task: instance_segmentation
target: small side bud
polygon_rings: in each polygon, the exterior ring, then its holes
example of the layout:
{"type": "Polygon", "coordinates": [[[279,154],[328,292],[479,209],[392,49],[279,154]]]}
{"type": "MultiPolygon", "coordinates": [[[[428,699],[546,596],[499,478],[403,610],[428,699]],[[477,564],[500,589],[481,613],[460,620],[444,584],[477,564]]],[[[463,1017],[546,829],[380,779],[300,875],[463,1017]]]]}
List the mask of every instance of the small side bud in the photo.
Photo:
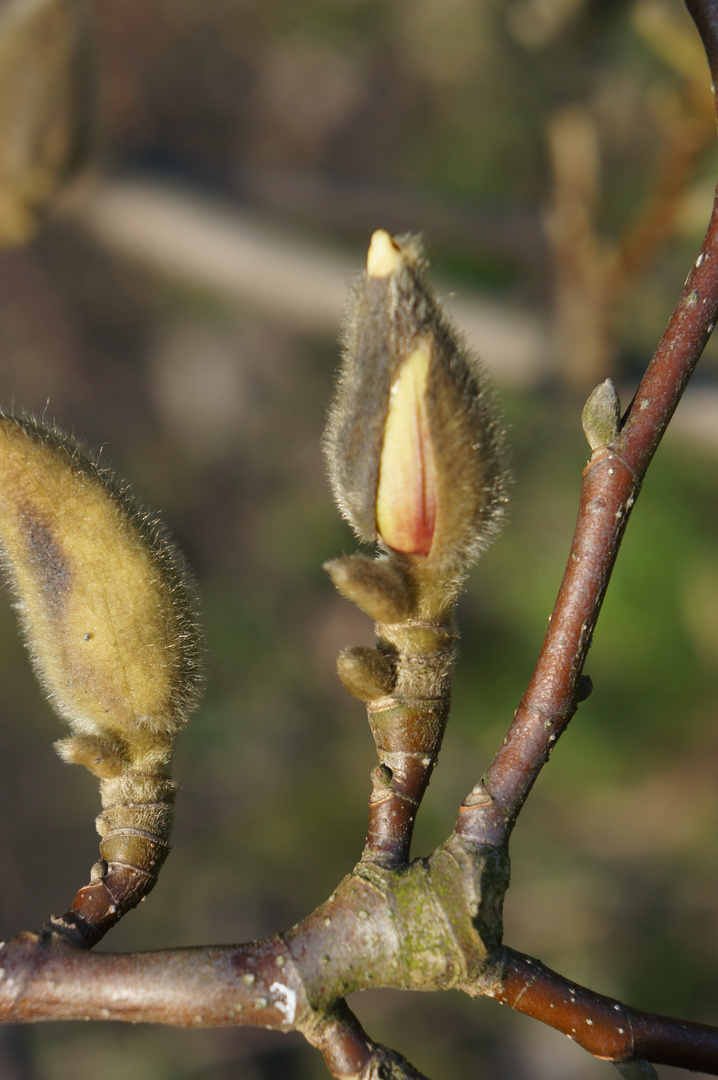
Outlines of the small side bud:
{"type": "Polygon", "coordinates": [[[34,421],[0,415],[0,541],[6,570],[17,599],[16,606],[35,669],[55,709],[76,733],[128,744],[133,760],[150,755],[168,758],[170,742],[196,701],[199,668],[198,626],[182,560],[169,543],[157,522],[137,509],[128,493],[85,455],[71,439],[34,421]]]}
{"type": "Polygon", "coordinates": [[[635,1060],[627,1062],[613,1062],[618,1071],[625,1080],[659,1080],[658,1074],[652,1063],[646,1060],[635,1060]]]}
{"type": "Polygon", "coordinates": [[[354,603],[378,623],[398,623],[412,616],[414,607],[409,582],[399,568],[385,559],[377,560],[361,554],[354,554],[329,561],[323,565],[333,584],[342,595],[354,603]]]}
{"type": "Polygon", "coordinates": [[[391,693],[396,681],[396,669],[391,657],[375,648],[356,646],[343,649],[337,660],[337,672],[344,685],[351,695],[362,701],[375,701],[391,693]]]}
{"type": "Polygon", "coordinates": [[[423,250],[417,237],[392,238],[380,230],[372,237],[366,273],[357,280],[346,320],[343,364],[324,442],[333,490],[341,511],[363,541],[379,540],[388,551],[423,562],[438,575],[464,570],[493,539],[503,520],[506,506],[507,472],[504,433],[495,401],[478,361],[465,350],[429,287],[423,250]]]}
{"type": "Polygon", "coordinates": [[[592,451],[600,450],[608,446],[619,434],[620,426],[620,404],[618,394],[611,380],[607,379],[592,391],[584,407],[581,419],[584,432],[592,451]]]}
{"type": "Polygon", "coordinates": [[[58,754],[65,763],[82,765],[100,779],[109,779],[119,776],[128,768],[131,758],[127,745],[119,739],[112,739],[94,736],[80,735],[57,741],[54,745],[58,754]]]}
{"type": "Polygon", "coordinates": [[[589,698],[593,690],[593,683],[590,676],[585,674],[580,676],[578,685],[577,700],[579,702],[583,702],[589,698]]]}

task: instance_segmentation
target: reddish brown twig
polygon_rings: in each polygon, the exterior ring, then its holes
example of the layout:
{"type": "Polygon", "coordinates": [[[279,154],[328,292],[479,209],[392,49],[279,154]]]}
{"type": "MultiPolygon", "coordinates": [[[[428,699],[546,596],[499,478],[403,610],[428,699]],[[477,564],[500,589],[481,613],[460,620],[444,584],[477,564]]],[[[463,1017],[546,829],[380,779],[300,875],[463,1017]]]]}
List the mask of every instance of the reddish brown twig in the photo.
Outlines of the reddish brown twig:
{"type": "Polygon", "coordinates": [[[308,1041],[322,1052],[330,1075],[340,1080],[425,1080],[427,1079],[399,1054],[371,1040],[345,1002],[341,1001],[313,1030],[304,1032],[308,1041]]]}
{"type": "Polygon", "coordinates": [[[564,732],[581,698],[580,677],[625,527],[649,464],[713,328],[718,308],[718,210],[715,204],[707,234],[672,317],[632,403],[621,432],[610,446],[595,452],[584,472],[578,519],[567,566],[537,665],[505,740],[484,777],[461,806],[456,832],[474,843],[502,843],[509,834],[519,810],[559,736],[564,732]]]}
{"type": "MultiPolygon", "coordinates": [[[[718,202],[714,206],[706,237],[669,323],[617,436],[596,451],[584,472],[578,518],[568,562],[538,663],[506,738],[482,781],[462,804],[455,832],[469,843],[507,845],[514,822],[554,743],[566,728],[581,698],[581,673],[626,524],[647,469],[714,326],[718,309],[718,202]]],[[[504,949],[497,960],[498,984],[482,991],[565,1032],[592,1053],[615,1061],[644,1059],[718,1074],[718,1030],[641,1012],[576,986],[526,957],[504,949]]],[[[718,0],[686,0],[704,41],[714,79],[718,73],[718,0]]]]}
{"type": "Polygon", "coordinates": [[[498,979],[487,995],[561,1031],[596,1057],[618,1062],[639,1059],[718,1075],[718,1028],[643,1012],[569,981],[536,960],[505,948],[497,962],[498,979]]]}

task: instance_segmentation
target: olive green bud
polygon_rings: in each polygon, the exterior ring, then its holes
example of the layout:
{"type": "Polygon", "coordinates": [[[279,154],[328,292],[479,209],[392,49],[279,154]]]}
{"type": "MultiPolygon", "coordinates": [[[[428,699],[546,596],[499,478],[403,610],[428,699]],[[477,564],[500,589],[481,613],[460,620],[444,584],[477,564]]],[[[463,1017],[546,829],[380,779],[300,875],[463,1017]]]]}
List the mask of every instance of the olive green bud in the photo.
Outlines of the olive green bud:
{"type": "Polygon", "coordinates": [[[353,602],[378,623],[395,623],[404,621],[414,613],[414,604],[409,580],[400,567],[386,559],[374,559],[358,553],[329,561],[324,566],[337,590],[347,599],[353,602]]]}
{"type": "Polygon", "coordinates": [[[505,516],[507,475],[504,429],[494,398],[478,361],[464,348],[428,284],[423,250],[417,237],[392,238],[382,230],[373,234],[365,272],[356,282],[346,321],[343,363],[324,441],[334,495],[342,512],[363,541],[378,540],[387,551],[421,563],[438,574],[463,571],[494,538],[505,516]]]}
{"type": "Polygon", "coordinates": [[[611,380],[607,379],[592,391],[584,407],[581,418],[583,429],[592,451],[600,450],[608,446],[618,435],[620,428],[620,404],[617,391],[611,380]]]}
{"type": "MultiPolygon", "coordinates": [[[[129,746],[130,759],[146,753],[162,754],[197,699],[198,633],[183,563],[157,522],[137,508],[126,490],[82,452],[72,440],[33,421],[0,415],[0,537],[5,567],[17,599],[16,606],[35,669],[56,711],[68,721],[75,734],[97,737],[114,745],[129,746]]],[[[76,744],[65,756],[81,754],[76,744]]]]}
{"type": "Polygon", "coordinates": [[[375,701],[391,693],[396,683],[396,668],[395,659],[388,654],[377,649],[364,646],[355,646],[344,649],[338,656],[337,671],[347,690],[355,697],[363,701],[375,701]]]}
{"type": "Polygon", "coordinates": [[[173,739],[199,696],[199,630],[186,568],[157,521],[137,508],[127,491],[64,435],[32,421],[0,414],[0,549],[34,667],[54,709],[67,721],[74,735],[55,744],[62,760],[83,765],[99,778],[103,812],[97,820],[102,860],[66,915],[51,920],[52,928],[69,934],[77,944],[93,945],[123,914],[150,892],[168,850],[176,785],[168,775],[173,739]]]}
{"type": "Polygon", "coordinates": [[[85,0],[9,0],[0,11],[0,246],[25,242],[36,231],[40,218],[61,185],[84,163],[90,145],[95,111],[94,53],[85,0]]]}
{"type": "Polygon", "coordinates": [[[100,779],[109,779],[117,777],[128,769],[131,757],[127,744],[117,738],[86,735],[78,735],[55,742],[55,749],[62,760],[70,764],[81,764],[100,779]]]}

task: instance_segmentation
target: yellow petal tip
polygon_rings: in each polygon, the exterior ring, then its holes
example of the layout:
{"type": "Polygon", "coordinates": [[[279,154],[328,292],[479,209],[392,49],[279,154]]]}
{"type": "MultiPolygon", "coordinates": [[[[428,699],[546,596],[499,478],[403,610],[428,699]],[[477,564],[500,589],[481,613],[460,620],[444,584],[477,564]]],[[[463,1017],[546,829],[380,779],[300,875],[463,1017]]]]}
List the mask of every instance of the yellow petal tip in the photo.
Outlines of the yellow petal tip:
{"type": "Polygon", "coordinates": [[[388,232],[384,230],[377,230],[372,234],[367,259],[367,273],[369,277],[381,278],[388,276],[398,268],[401,262],[401,254],[388,232]]]}

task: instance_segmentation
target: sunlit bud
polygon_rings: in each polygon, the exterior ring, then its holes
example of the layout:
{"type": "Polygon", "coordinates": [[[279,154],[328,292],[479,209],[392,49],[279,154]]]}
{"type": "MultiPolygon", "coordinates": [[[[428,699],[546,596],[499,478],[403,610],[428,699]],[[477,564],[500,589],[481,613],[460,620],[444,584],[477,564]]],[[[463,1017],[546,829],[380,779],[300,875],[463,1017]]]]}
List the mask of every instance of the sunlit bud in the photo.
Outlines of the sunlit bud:
{"type": "Polygon", "coordinates": [[[8,0],[0,11],[0,246],[22,243],[33,235],[45,210],[61,185],[83,164],[88,151],[94,119],[95,86],[93,48],[85,0],[8,0]]]}
{"type": "Polygon", "coordinates": [[[61,753],[67,760],[80,761],[101,775],[115,775],[123,762],[149,756],[168,758],[171,741],[197,697],[198,663],[198,632],[182,561],[166,539],[158,523],[137,510],[127,493],[64,436],[28,420],[0,415],[0,542],[22,627],[38,675],[53,705],[79,738],[62,745],[61,753]]]}
{"type": "Polygon", "coordinates": [[[127,491],[65,435],[29,419],[0,415],[0,551],[33,665],[51,703],[73,732],[55,746],[64,762],[83,765],[99,778],[103,812],[97,819],[101,860],[65,915],[51,918],[52,928],[89,948],[152,889],[169,848],[176,785],[168,773],[174,738],[199,696],[199,629],[187,570],[158,521],[139,509],[127,491]]]}
{"type": "Polygon", "coordinates": [[[426,264],[420,243],[416,237],[393,238],[379,230],[372,237],[365,274],[356,282],[346,321],[343,363],[324,441],[333,489],[341,510],[363,541],[379,540],[388,551],[419,561],[439,574],[463,571],[493,539],[505,515],[507,478],[504,432],[494,399],[478,361],[464,348],[434,296],[426,278],[426,264]]]}
{"type": "Polygon", "coordinates": [[[397,623],[406,619],[415,611],[409,582],[400,569],[386,559],[377,560],[358,553],[329,561],[324,566],[337,590],[346,598],[353,602],[378,623],[397,623]]]}
{"type": "Polygon", "coordinates": [[[339,655],[337,663],[337,671],[346,689],[355,697],[363,701],[375,701],[391,693],[396,681],[395,665],[387,654],[381,652],[377,649],[364,646],[355,646],[344,649],[339,655]]]}
{"type": "Polygon", "coordinates": [[[99,736],[80,735],[57,741],[54,745],[58,754],[66,763],[82,765],[100,779],[109,779],[121,775],[129,766],[131,758],[128,746],[118,739],[113,739],[99,736]]]}
{"type": "Polygon", "coordinates": [[[584,407],[581,418],[583,429],[592,451],[601,449],[609,445],[618,435],[620,422],[620,404],[617,392],[611,380],[607,379],[592,391],[584,407]]]}
{"type": "Polygon", "coordinates": [[[387,546],[402,553],[429,555],[434,535],[437,497],[437,479],[426,397],[431,344],[421,342],[407,359],[391,391],[380,461],[376,508],[377,534],[387,546]]]}

